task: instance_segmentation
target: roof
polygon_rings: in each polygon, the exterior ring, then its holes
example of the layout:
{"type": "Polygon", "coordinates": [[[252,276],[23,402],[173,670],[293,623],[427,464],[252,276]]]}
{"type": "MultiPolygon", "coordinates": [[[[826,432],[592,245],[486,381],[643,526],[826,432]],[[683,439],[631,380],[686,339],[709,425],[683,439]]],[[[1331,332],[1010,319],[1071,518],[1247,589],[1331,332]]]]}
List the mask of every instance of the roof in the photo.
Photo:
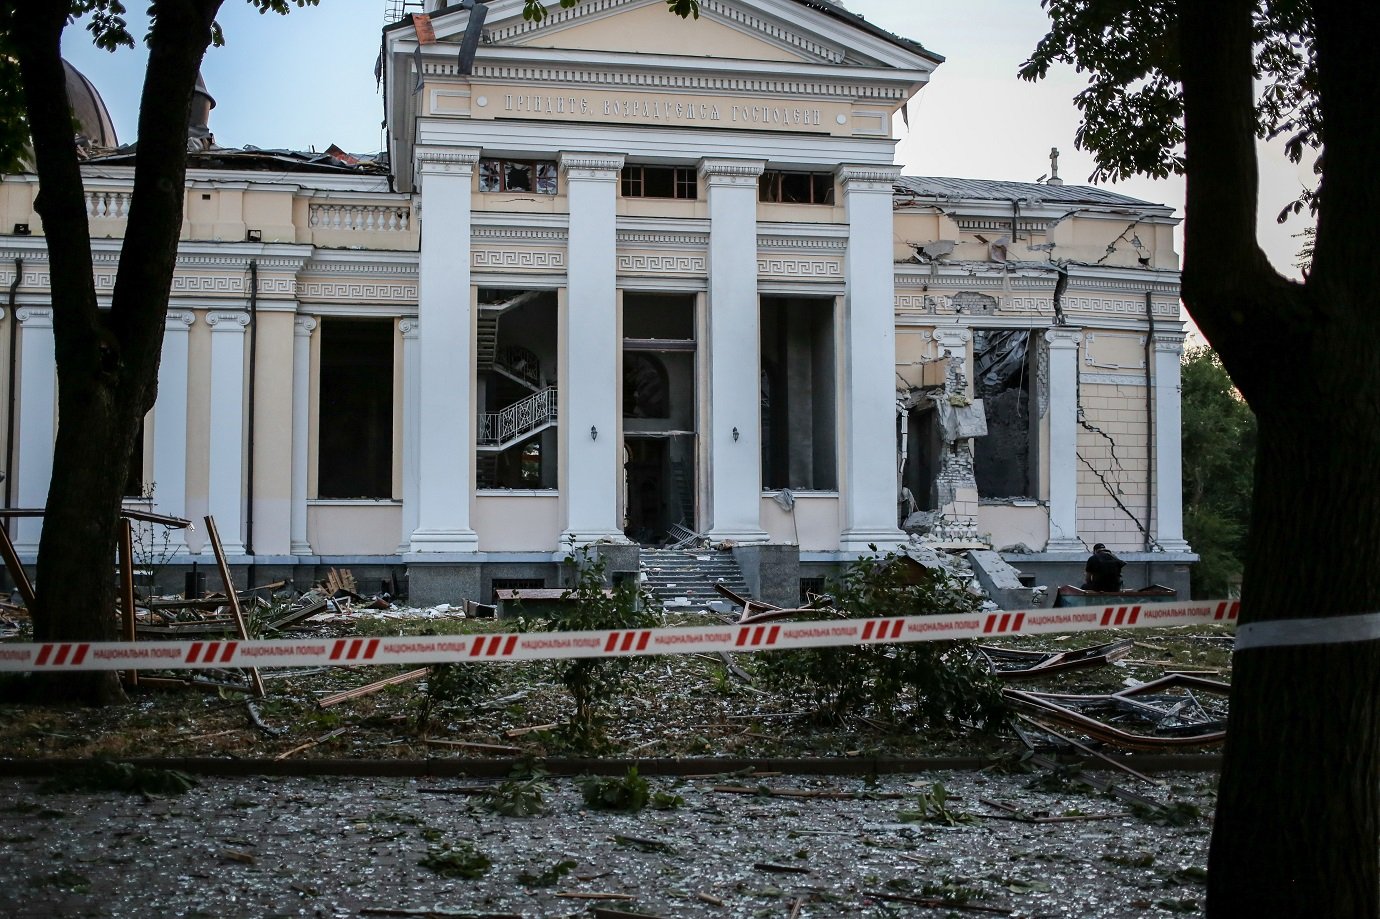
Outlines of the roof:
{"type": "Polygon", "coordinates": [[[901,176],[895,183],[897,193],[929,198],[1008,201],[1021,200],[1033,204],[1054,204],[1153,207],[1160,205],[1095,187],[1079,185],[1052,185],[1043,183],[939,177],[901,176]]]}
{"type": "MultiPolygon", "coordinates": [[[[285,150],[269,150],[248,146],[242,149],[213,147],[208,150],[188,152],[187,165],[189,169],[228,169],[270,171],[284,174],[294,172],[364,174],[387,174],[387,157],[383,154],[372,156],[351,156],[333,145],[330,149],[323,153],[285,150]]],[[[117,165],[134,164],[138,146],[131,144],[114,149],[97,151],[84,162],[117,165]]]]}

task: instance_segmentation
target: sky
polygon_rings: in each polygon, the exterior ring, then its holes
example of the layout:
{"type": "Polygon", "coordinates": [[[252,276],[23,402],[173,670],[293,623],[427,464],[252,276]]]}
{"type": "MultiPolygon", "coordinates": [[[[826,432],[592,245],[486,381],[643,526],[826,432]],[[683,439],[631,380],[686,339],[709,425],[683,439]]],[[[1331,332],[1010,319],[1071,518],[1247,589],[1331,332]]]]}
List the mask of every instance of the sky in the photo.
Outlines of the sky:
{"type": "MultiPolygon", "coordinates": [[[[1070,68],[1058,68],[1037,85],[1021,81],[1016,73],[1049,25],[1038,0],[845,0],[847,8],[886,30],[915,40],[947,59],[909,106],[909,128],[897,119],[897,159],[907,174],[1032,181],[1050,172],[1050,148],[1059,148],[1058,172],[1067,184],[1087,184],[1094,168],[1091,155],[1073,147],[1080,116],[1072,100],[1086,82],[1070,68]]],[[[219,146],[324,150],[333,143],[352,153],[374,153],[383,148],[382,102],[373,73],[387,12],[398,0],[328,0],[285,16],[259,14],[246,0],[226,0],[219,18],[226,40],[225,47],[209,49],[203,68],[204,81],[217,103],[209,123],[219,146]]],[[[144,55],[124,49],[113,54],[96,49],[79,25],[67,29],[64,53],[100,90],[122,143],[135,140],[144,55]]],[[[1295,217],[1281,227],[1274,219],[1279,210],[1296,197],[1309,171],[1289,164],[1277,150],[1261,144],[1260,243],[1279,271],[1297,278],[1296,257],[1305,220],[1295,217]]],[[[1182,216],[1184,190],[1182,178],[1159,181],[1140,179],[1103,186],[1148,201],[1170,205],[1182,216]]]]}

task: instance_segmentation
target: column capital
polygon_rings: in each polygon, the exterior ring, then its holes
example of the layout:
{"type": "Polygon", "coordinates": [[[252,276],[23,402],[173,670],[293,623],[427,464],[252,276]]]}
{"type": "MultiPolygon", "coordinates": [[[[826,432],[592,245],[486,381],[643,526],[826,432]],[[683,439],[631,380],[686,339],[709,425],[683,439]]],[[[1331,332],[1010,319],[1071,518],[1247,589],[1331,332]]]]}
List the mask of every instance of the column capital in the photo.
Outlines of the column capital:
{"type": "Polygon", "coordinates": [[[398,325],[399,332],[407,339],[415,339],[419,338],[420,323],[419,319],[410,317],[399,320],[398,325]]]}
{"type": "Polygon", "coordinates": [[[1182,354],[1185,336],[1182,332],[1166,332],[1156,331],[1153,336],[1154,351],[1158,353],[1165,353],[1182,354]]]}
{"type": "Polygon", "coordinates": [[[298,337],[309,337],[316,328],[318,323],[316,318],[309,316],[297,316],[294,322],[294,334],[298,337]]]}
{"type": "Polygon", "coordinates": [[[165,331],[186,331],[195,321],[195,313],[189,310],[169,310],[165,315],[165,331]]]}
{"type": "Polygon", "coordinates": [[[972,340],[972,333],[968,328],[958,327],[943,327],[934,329],[933,336],[934,341],[938,343],[944,354],[949,355],[956,351],[962,351],[966,353],[966,344],[972,340]]]}
{"type": "Polygon", "coordinates": [[[1082,329],[1067,327],[1053,327],[1045,331],[1044,337],[1051,350],[1068,349],[1076,349],[1083,339],[1082,329]]]}
{"type": "Polygon", "coordinates": [[[15,318],[22,324],[27,326],[52,328],[53,310],[47,307],[21,307],[16,311],[15,318]]]}
{"type": "Polygon", "coordinates": [[[414,154],[415,169],[419,175],[441,175],[448,174],[460,176],[470,176],[480,157],[480,148],[422,148],[414,154]]]}
{"type": "Polygon", "coordinates": [[[207,315],[206,321],[213,331],[224,331],[243,332],[248,325],[250,320],[248,313],[242,312],[212,312],[207,315]]]}
{"type": "Polygon", "coordinates": [[[766,161],[742,159],[706,158],[698,162],[698,172],[710,186],[756,186],[758,179],[765,170],[766,161]]]}
{"type": "Polygon", "coordinates": [[[836,177],[843,187],[846,194],[856,192],[884,192],[891,195],[895,183],[902,171],[902,166],[842,164],[836,168],[836,177]]]}
{"type": "Polygon", "coordinates": [[[624,154],[604,153],[580,153],[560,152],[559,157],[559,168],[571,179],[606,181],[616,181],[625,161],[624,154]]]}

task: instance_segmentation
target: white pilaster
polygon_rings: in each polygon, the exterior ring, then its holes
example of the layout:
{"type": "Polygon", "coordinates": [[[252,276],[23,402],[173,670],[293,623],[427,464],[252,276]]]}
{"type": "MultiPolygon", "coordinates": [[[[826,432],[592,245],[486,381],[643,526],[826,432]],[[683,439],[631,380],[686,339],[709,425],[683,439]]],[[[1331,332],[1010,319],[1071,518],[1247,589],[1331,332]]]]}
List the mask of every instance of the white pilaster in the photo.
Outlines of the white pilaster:
{"type": "MultiPolygon", "coordinates": [[[[15,318],[21,324],[19,357],[20,363],[19,393],[16,408],[20,419],[17,456],[18,473],[16,499],[18,507],[45,508],[52,471],[56,418],[56,383],[52,309],[25,307],[17,310],[15,318]]],[[[20,518],[12,530],[16,549],[22,553],[36,553],[42,529],[42,518],[20,518]]]]}
{"type": "Polygon", "coordinates": [[[307,492],[309,475],[310,430],[310,380],[311,336],[318,324],[314,317],[298,316],[294,323],[292,379],[292,454],[290,526],[290,552],[295,555],[313,555],[308,536],[307,492]]]}
{"type": "Polygon", "coordinates": [[[206,318],[211,330],[208,511],[214,519],[226,554],[232,556],[245,554],[243,530],[244,507],[243,474],[245,449],[244,430],[245,402],[245,331],[249,321],[247,312],[211,312],[206,318]]]}
{"type": "Polygon", "coordinates": [[[1045,551],[1081,551],[1086,548],[1078,536],[1077,515],[1077,495],[1079,462],[1077,452],[1078,426],[1077,412],[1078,402],[1078,350],[1083,337],[1079,330],[1065,327],[1057,327],[1044,332],[1049,354],[1049,537],[1045,551]]]}
{"type": "Polygon", "coordinates": [[[620,343],[617,304],[616,197],[623,156],[615,154],[561,154],[560,165],[566,180],[570,214],[567,266],[568,314],[564,327],[569,360],[561,368],[563,391],[560,428],[567,445],[566,521],[562,541],[567,545],[584,545],[600,540],[626,542],[617,512],[619,487],[623,475],[620,436],[620,343]],[[578,361],[578,370],[569,366],[578,361]]]}
{"type": "MultiPolygon", "coordinates": [[[[153,431],[154,443],[152,472],[154,509],[159,513],[179,517],[186,517],[186,484],[188,417],[188,348],[189,330],[195,321],[195,313],[183,310],[168,310],[165,319],[165,328],[160,359],[158,393],[153,412],[153,431]]],[[[168,529],[168,549],[175,555],[187,554],[185,529],[168,529]]]]}
{"type": "Polygon", "coordinates": [[[710,221],[708,306],[707,313],[710,411],[705,433],[710,461],[708,536],[717,541],[730,540],[740,543],[761,543],[769,539],[760,522],[761,491],[760,312],[757,284],[757,213],[758,181],[766,163],[760,160],[705,159],[698,166],[707,188],[710,221]]]}
{"type": "Polygon", "coordinates": [[[402,455],[402,527],[400,553],[409,551],[411,535],[418,527],[419,477],[418,459],[420,379],[419,359],[420,349],[419,331],[420,323],[415,319],[402,319],[397,326],[403,337],[402,372],[403,380],[402,455]]]}
{"type": "Polygon", "coordinates": [[[410,551],[417,553],[472,553],[478,551],[478,538],[470,523],[470,502],[474,477],[475,441],[473,293],[471,289],[471,184],[478,153],[475,149],[420,152],[416,159],[424,209],[420,248],[419,319],[427,325],[428,335],[418,340],[419,373],[416,426],[418,443],[416,525],[410,536],[410,551]]]}
{"type": "Polygon", "coordinates": [[[1183,539],[1181,447],[1181,362],[1183,335],[1177,332],[1157,332],[1154,337],[1153,395],[1155,439],[1155,542],[1163,551],[1188,552],[1191,546],[1183,539]]]}
{"type": "Polygon", "coordinates": [[[906,538],[897,525],[897,509],[894,401],[895,312],[894,263],[892,254],[893,188],[901,167],[843,166],[838,170],[849,227],[841,362],[844,399],[841,421],[843,471],[841,497],[843,515],[840,550],[851,553],[867,553],[872,544],[883,550],[902,544],[906,538]]]}

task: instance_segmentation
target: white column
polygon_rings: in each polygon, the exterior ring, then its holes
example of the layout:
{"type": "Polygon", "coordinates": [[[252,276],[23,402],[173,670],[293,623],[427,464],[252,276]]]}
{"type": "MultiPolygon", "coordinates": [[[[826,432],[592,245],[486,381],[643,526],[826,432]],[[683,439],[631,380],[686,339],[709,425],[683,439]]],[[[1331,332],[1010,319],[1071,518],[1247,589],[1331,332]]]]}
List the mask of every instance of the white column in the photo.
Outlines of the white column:
{"type": "Polygon", "coordinates": [[[1049,421],[1049,537],[1045,551],[1082,551],[1086,548],[1078,536],[1077,499],[1079,462],[1077,452],[1078,428],[1077,412],[1078,400],[1078,351],[1083,335],[1076,329],[1057,327],[1045,332],[1049,355],[1048,367],[1049,385],[1048,413],[1049,421]]]}
{"type": "Polygon", "coordinates": [[[292,448],[290,534],[290,552],[299,556],[314,554],[308,538],[307,494],[309,473],[310,433],[310,379],[311,337],[318,323],[314,317],[300,316],[295,319],[292,374],[292,448]]]}
{"type": "Polygon", "coordinates": [[[766,164],[761,160],[702,160],[699,167],[707,188],[710,227],[707,311],[710,413],[705,431],[710,466],[708,535],[715,540],[732,540],[739,543],[761,543],[770,539],[761,526],[760,308],[757,286],[757,219],[758,180],[766,164]]]}
{"type": "Polygon", "coordinates": [[[621,353],[617,304],[616,193],[624,156],[612,154],[561,154],[560,165],[566,179],[569,208],[567,273],[568,299],[565,352],[570,358],[561,369],[564,388],[560,426],[566,440],[568,465],[565,503],[567,516],[562,542],[567,545],[584,545],[600,540],[626,542],[618,515],[619,484],[623,476],[620,431],[621,388],[618,371],[621,353]]]}
{"type": "Polygon", "coordinates": [[[906,538],[897,525],[897,511],[894,402],[895,308],[893,241],[893,187],[901,167],[844,166],[838,170],[849,225],[841,362],[844,399],[841,420],[843,530],[840,535],[840,550],[849,553],[866,553],[873,544],[882,550],[902,544],[906,538]]]}
{"type": "MultiPolygon", "coordinates": [[[[18,507],[42,508],[46,505],[53,464],[56,417],[56,383],[52,309],[25,307],[17,310],[15,318],[21,324],[19,357],[20,369],[18,401],[15,409],[19,414],[19,433],[17,449],[18,474],[16,500],[18,507]]],[[[12,530],[16,549],[22,553],[36,553],[42,529],[42,518],[20,518],[12,530]]]]}
{"type": "Polygon", "coordinates": [[[470,149],[418,153],[416,162],[424,207],[420,250],[419,319],[427,325],[428,335],[418,341],[419,375],[416,426],[418,436],[416,526],[410,535],[410,550],[415,553],[472,553],[478,551],[478,538],[470,523],[470,500],[473,486],[475,453],[474,354],[474,321],[471,284],[471,182],[479,151],[470,149]]]}
{"type": "Polygon", "coordinates": [[[211,329],[211,343],[209,443],[208,512],[214,518],[226,555],[245,555],[243,529],[244,507],[243,491],[245,392],[245,331],[249,321],[248,313],[236,312],[211,312],[206,320],[211,329]]]}
{"type": "MultiPolygon", "coordinates": [[[[188,418],[188,350],[189,328],[195,321],[195,313],[183,310],[168,310],[165,319],[165,328],[160,358],[158,394],[153,411],[153,433],[154,439],[152,472],[154,509],[159,513],[179,517],[186,517],[186,485],[188,418]]],[[[168,549],[175,555],[187,554],[185,529],[168,529],[168,549]]]]}
{"type": "Polygon", "coordinates": [[[409,550],[411,535],[418,527],[419,476],[418,461],[418,425],[420,390],[419,356],[420,350],[419,332],[420,322],[411,318],[399,321],[398,328],[403,337],[403,360],[402,475],[402,518],[400,554],[409,550]]]}
{"type": "Polygon", "coordinates": [[[1183,338],[1181,333],[1157,332],[1154,337],[1153,397],[1155,441],[1155,542],[1163,551],[1191,552],[1189,544],[1183,539],[1181,445],[1181,361],[1183,338]]]}

